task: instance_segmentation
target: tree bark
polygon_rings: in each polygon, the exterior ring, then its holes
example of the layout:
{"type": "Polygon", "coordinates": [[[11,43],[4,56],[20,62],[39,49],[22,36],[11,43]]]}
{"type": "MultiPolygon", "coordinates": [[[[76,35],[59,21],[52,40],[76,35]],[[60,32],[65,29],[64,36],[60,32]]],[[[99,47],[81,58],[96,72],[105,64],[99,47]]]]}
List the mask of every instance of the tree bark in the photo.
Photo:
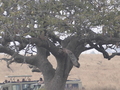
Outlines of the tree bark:
{"type": "MultiPolygon", "coordinates": [[[[102,46],[102,44],[107,43],[113,43],[111,42],[115,40],[114,39],[110,39],[104,40],[104,38],[99,36],[93,37],[88,38],[90,39],[83,38],[85,39],[79,39],[81,38],[76,36],[72,36],[69,38],[64,39],[66,40],[61,41],[61,47],[63,48],[60,48],[57,46],[52,42],[44,36],[42,38],[42,36],[38,38],[25,39],[27,38],[25,38],[15,37],[15,41],[17,41],[21,43],[23,40],[25,46],[22,47],[24,47],[28,44],[36,45],[37,49],[37,55],[31,56],[25,56],[21,55],[18,53],[15,55],[16,52],[13,50],[3,45],[4,46],[0,46],[0,52],[2,52],[10,55],[13,56],[14,59],[3,59],[7,61],[7,62],[13,63],[11,62],[24,63],[29,64],[35,66],[42,72],[44,79],[45,86],[46,90],[64,90],[65,84],[67,79],[70,72],[73,67],[73,66],[78,67],[80,67],[80,65],[78,62],[78,58],[83,51],[88,50],[94,48],[100,52],[103,53],[104,57],[109,59],[113,57],[115,55],[113,55],[110,57],[109,55],[102,46]],[[49,63],[48,57],[49,53],[52,53],[56,59],[57,63],[57,66],[55,70],[50,62],[49,63]],[[90,45],[90,47],[85,47],[86,43],[90,45]],[[96,40],[96,44],[94,44],[95,42],[96,40]],[[95,41],[92,41],[93,40],[95,41]]],[[[12,41],[12,39],[7,37],[4,40],[8,43],[12,41]]],[[[9,63],[8,64],[9,67],[9,63]]]]}
{"type": "Polygon", "coordinates": [[[44,78],[45,88],[47,90],[64,90],[67,78],[68,78],[69,73],[73,66],[72,61],[71,62],[70,58],[68,58],[67,54],[63,54],[63,56],[60,56],[56,57],[57,63],[56,71],[54,68],[53,68],[51,64],[47,58],[47,55],[44,53],[46,53],[46,49],[38,47],[37,50],[38,48],[37,52],[38,50],[37,56],[37,60],[38,60],[36,64],[36,66],[40,69],[42,73],[44,78]]]}
{"type": "Polygon", "coordinates": [[[53,78],[51,79],[53,80],[45,82],[45,89],[48,90],[64,90],[66,82],[66,79],[58,75],[57,75],[53,78]]]}

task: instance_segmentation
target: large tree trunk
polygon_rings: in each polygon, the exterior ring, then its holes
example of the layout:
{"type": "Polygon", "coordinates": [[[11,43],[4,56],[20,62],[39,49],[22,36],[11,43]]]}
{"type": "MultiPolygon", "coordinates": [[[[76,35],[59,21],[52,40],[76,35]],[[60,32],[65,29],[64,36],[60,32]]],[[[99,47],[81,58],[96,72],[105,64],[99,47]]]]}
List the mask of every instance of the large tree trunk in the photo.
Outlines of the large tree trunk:
{"type": "Polygon", "coordinates": [[[50,82],[45,82],[45,89],[48,90],[64,90],[65,86],[66,80],[65,78],[61,78],[58,74],[58,76],[53,78],[50,82]]]}
{"type": "Polygon", "coordinates": [[[38,61],[36,64],[39,69],[40,69],[42,73],[44,78],[45,88],[47,90],[64,90],[67,78],[68,78],[69,73],[73,66],[72,62],[65,56],[63,57],[56,57],[57,62],[57,66],[56,69],[54,69],[48,59],[46,57],[48,56],[45,56],[46,50],[44,48],[40,48],[40,50],[38,47],[38,53],[37,57],[38,61]]]}
{"type": "MultiPolygon", "coordinates": [[[[55,71],[51,69],[50,70],[48,66],[50,65],[47,63],[46,64],[48,65],[44,65],[44,68],[47,68],[43,70],[46,70],[44,71],[41,70],[43,74],[45,86],[45,90],[64,90],[65,88],[66,81],[68,77],[70,71],[70,67],[67,67],[66,63],[65,62],[63,63],[63,62],[59,64],[61,65],[58,65],[56,70],[55,71]],[[62,67],[64,68],[61,68],[62,67]]],[[[71,67],[72,69],[72,65],[71,63],[71,67]]]]}
{"type": "MultiPolygon", "coordinates": [[[[72,64],[70,65],[71,67],[68,67],[67,63],[66,65],[66,61],[64,61],[66,59],[63,59],[60,61],[64,60],[62,61],[64,62],[59,63],[59,65],[58,65],[54,74],[53,78],[50,79],[49,77],[49,79],[51,80],[46,80],[45,78],[45,84],[46,90],[64,90],[65,88],[66,81],[68,77],[69,73],[71,69],[72,68],[72,64]]],[[[45,76],[49,74],[49,71],[48,74],[44,75],[45,76]]],[[[50,76],[46,76],[48,77],[50,76]]]]}

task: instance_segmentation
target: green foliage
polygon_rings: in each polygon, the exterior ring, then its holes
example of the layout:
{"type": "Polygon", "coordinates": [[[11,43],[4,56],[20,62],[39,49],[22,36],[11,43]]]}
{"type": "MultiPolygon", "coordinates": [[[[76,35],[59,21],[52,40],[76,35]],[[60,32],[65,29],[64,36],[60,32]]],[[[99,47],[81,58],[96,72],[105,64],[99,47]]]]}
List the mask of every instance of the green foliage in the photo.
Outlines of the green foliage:
{"type": "Polygon", "coordinates": [[[6,0],[1,0],[0,3],[0,18],[1,28],[0,32],[4,31],[8,31],[12,33],[10,34],[18,34],[22,36],[30,34],[33,34],[33,31],[37,33],[42,31],[45,30],[56,31],[64,33],[64,31],[67,31],[69,33],[73,33],[75,32],[79,34],[80,30],[84,30],[87,28],[89,28],[97,26],[103,26],[103,32],[107,33],[108,34],[112,34],[117,31],[120,31],[120,12],[118,9],[119,5],[118,4],[119,1],[115,0],[110,0],[110,2],[108,2],[105,0],[9,0],[9,2],[6,0]]]}

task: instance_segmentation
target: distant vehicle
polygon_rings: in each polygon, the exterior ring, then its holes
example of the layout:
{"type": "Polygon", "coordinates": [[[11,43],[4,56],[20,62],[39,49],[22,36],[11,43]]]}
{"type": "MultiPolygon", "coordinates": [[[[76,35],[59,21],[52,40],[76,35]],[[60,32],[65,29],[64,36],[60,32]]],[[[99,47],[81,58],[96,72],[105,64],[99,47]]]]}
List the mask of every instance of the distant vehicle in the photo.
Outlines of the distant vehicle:
{"type": "Polygon", "coordinates": [[[37,90],[43,86],[42,84],[40,84],[42,85],[38,84],[38,80],[34,81],[27,81],[29,80],[26,81],[25,79],[28,78],[28,79],[33,76],[29,75],[22,75],[20,76],[5,76],[9,78],[10,78],[10,82],[5,82],[7,83],[3,82],[5,83],[0,83],[0,90],[37,90]],[[19,77],[24,77],[24,80],[25,81],[14,81],[15,78],[21,78],[19,77]]]}
{"type": "Polygon", "coordinates": [[[42,86],[40,85],[36,85],[34,84],[38,82],[32,81],[34,82],[31,81],[29,82],[22,82],[16,83],[18,82],[8,83],[1,85],[1,89],[0,90],[37,90],[42,86]]]}
{"type": "MultiPolygon", "coordinates": [[[[29,81],[15,82],[1,83],[0,84],[0,90],[40,90],[44,88],[44,84],[40,84],[39,85],[38,80],[34,81],[29,81]]],[[[67,80],[65,87],[65,90],[82,90],[82,82],[79,80],[67,80]]],[[[6,76],[11,79],[18,77],[32,77],[29,75],[23,75],[21,76],[6,76]]]]}
{"type": "Polygon", "coordinates": [[[67,80],[65,87],[65,90],[82,90],[82,84],[81,80],[67,80]]]}

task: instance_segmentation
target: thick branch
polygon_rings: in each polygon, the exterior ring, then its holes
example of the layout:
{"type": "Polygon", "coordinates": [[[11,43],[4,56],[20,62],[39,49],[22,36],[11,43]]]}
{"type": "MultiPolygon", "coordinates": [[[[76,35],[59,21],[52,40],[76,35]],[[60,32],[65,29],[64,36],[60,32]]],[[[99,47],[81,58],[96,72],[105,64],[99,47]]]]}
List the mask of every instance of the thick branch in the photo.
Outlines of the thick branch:
{"type": "Polygon", "coordinates": [[[36,57],[34,56],[25,56],[21,55],[10,49],[6,47],[0,46],[0,51],[1,53],[5,53],[11,56],[13,58],[7,59],[3,59],[5,60],[12,61],[10,60],[14,59],[14,62],[20,63],[24,63],[31,64],[33,65],[35,61],[36,57]]]}
{"type": "Polygon", "coordinates": [[[12,56],[13,54],[14,56],[15,51],[14,51],[9,48],[2,46],[0,46],[0,53],[5,53],[12,56]]]}
{"type": "Polygon", "coordinates": [[[80,66],[80,65],[77,58],[76,57],[71,51],[67,49],[63,49],[63,52],[66,53],[68,58],[70,59],[74,66],[79,68],[80,66]]]}
{"type": "MultiPolygon", "coordinates": [[[[45,36],[41,36],[43,35],[39,36],[39,38],[26,38],[17,36],[13,38],[15,39],[13,40],[20,42],[18,43],[22,43],[26,45],[23,46],[24,49],[24,46],[28,45],[27,44],[31,44],[34,45],[34,44],[39,47],[43,47],[49,50],[52,54],[56,56],[58,53],[57,53],[59,49],[59,48],[55,46],[53,42],[52,42],[45,36]]],[[[12,40],[10,37],[9,39],[6,35],[5,40],[7,42],[11,42],[12,40]]]]}
{"type": "Polygon", "coordinates": [[[89,42],[90,46],[94,48],[100,52],[103,53],[104,58],[108,58],[106,59],[110,60],[110,56],[109,55],[105,50],[102,45],[93,44],[92,42],[89,42]]]}

